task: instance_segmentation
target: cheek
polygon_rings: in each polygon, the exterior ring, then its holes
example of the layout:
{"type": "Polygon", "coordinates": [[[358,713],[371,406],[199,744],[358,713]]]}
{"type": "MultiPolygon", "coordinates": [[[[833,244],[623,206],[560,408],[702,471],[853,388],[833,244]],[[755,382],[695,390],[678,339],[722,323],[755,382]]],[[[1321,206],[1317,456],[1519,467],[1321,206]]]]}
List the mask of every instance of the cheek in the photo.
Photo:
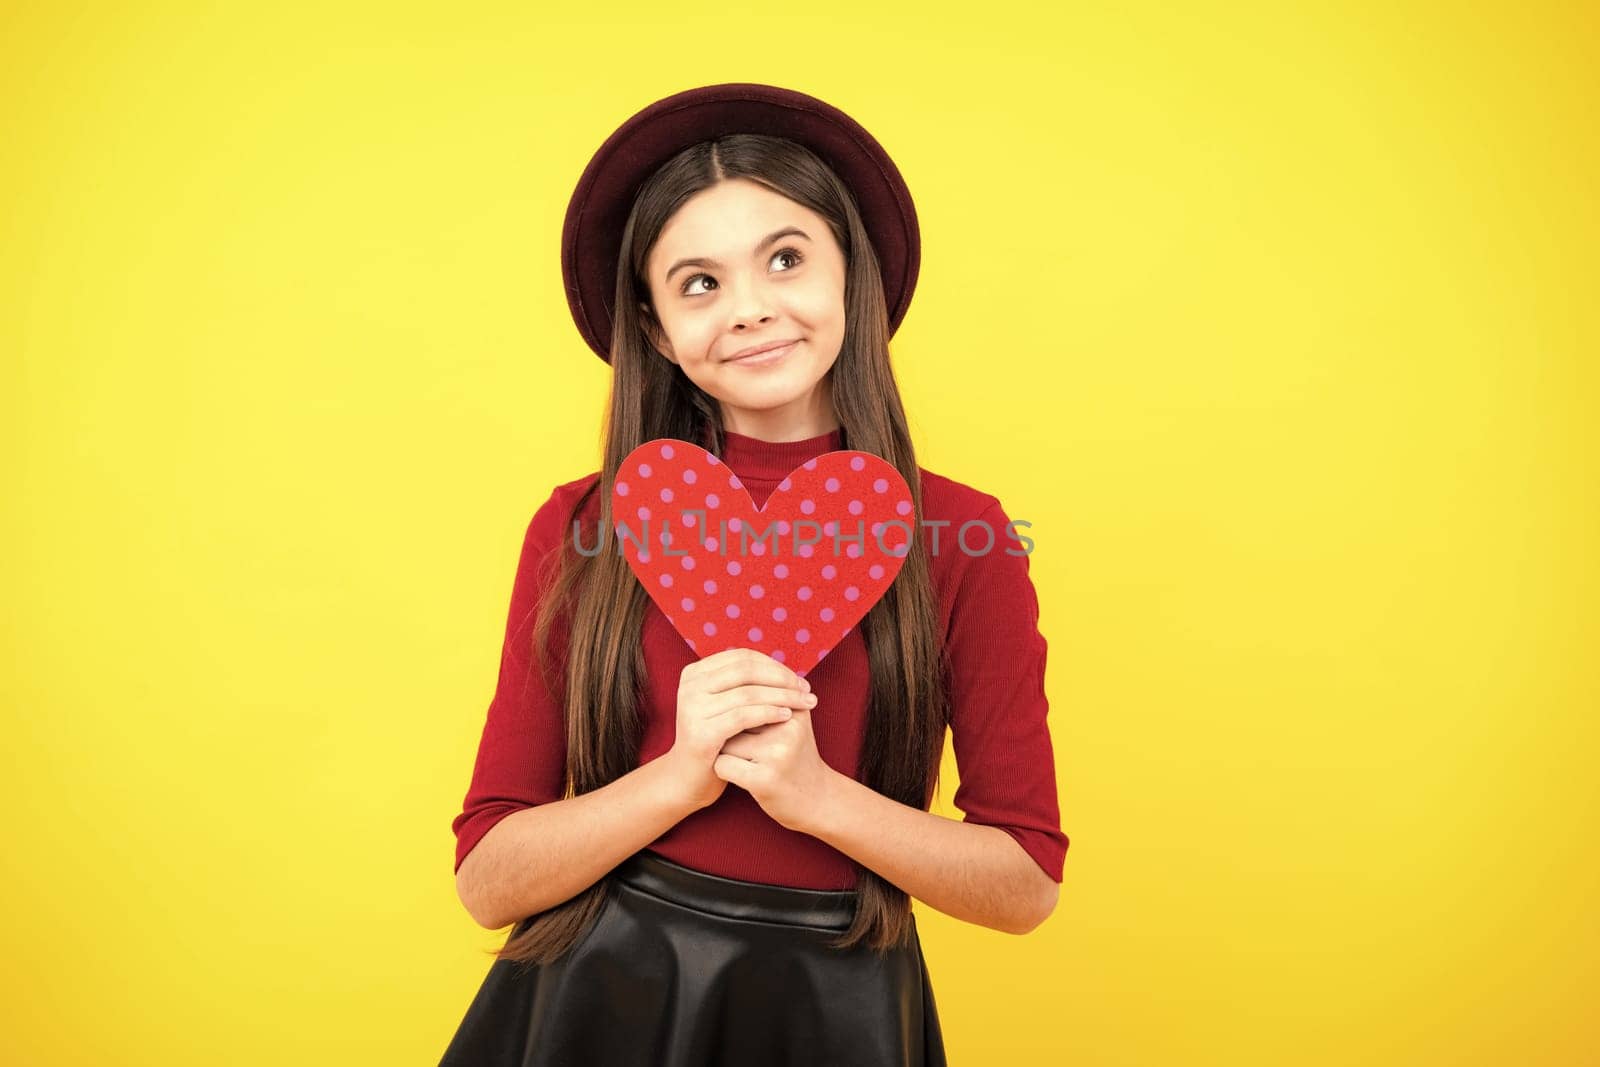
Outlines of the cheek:
{"type": "Polygon", "coordinates": [[[844,313],[842,293],[831,285],[816,285],[794,290],[790,303],[791,313],[808,328],[822,330],[836,327],[842,321],[844,313]]]}
{"type": "Polygon", "coordinates": [[[708,316],[691,312],[669,316],[663,320],[663,326],[675,348],[684,353],[702,353],[714,333],[708,316]]]}

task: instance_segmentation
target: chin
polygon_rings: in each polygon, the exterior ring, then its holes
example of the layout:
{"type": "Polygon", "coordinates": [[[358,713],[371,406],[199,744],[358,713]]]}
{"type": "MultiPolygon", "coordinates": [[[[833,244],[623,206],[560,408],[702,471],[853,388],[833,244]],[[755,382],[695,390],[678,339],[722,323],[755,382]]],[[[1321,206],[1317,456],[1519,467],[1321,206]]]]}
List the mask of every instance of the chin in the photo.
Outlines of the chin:
{"type": "Polygon", "coordinates": [[[802,399],[808,394],[804,391],[785,391],[762,392],[720,396],[716,398],[723,403],[748,411],[763,411],[780,409],[802,399]]]}

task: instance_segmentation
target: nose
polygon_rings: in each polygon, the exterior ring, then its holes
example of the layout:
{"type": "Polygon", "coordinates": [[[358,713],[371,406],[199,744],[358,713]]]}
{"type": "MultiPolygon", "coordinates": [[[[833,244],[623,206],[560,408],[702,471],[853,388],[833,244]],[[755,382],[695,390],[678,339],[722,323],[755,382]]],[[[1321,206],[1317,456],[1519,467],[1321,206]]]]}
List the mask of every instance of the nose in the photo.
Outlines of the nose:
{"type": "Polygon", "coordinates": [[[731,318],[731,328],[737,332],[746,332],[753,327],[758,327],[771,321],[772,317],[764,288],[760,283],[738,285],[730,304],[733,310],[731,318]]]}

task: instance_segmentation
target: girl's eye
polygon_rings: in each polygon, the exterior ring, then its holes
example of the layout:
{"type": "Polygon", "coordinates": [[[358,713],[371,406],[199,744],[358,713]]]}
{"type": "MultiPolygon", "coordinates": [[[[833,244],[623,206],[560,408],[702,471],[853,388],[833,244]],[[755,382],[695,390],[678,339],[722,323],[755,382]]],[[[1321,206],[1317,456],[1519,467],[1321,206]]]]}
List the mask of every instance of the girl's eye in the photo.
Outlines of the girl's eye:
{"type": "MultiPolygon", "coordinates": [[[[696,274],[685,280],[680,289],[681,294],[686,296],[701,295],[690,291],[690,286],[698,280],[705,279],[715,287],[715,279],[708,275],[702,274],[696,274]]],[[[792,257],[795,267],[804,260],[804,256],[795,248],[785,248],[774,254],[774,260],[784,256],[792,257]]]]}

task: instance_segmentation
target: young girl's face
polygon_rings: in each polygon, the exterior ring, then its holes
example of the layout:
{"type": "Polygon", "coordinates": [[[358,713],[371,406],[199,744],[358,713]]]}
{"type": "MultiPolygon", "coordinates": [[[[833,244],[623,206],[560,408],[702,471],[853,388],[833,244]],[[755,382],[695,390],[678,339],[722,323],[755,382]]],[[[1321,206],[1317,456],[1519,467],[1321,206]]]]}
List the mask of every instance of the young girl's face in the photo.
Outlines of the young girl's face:
{"type": "Polygon", "coordinates": [[[644,318],[653,344],[700,388],[721,403],[725,429],[776,441],[812,436],[836,429],[828,374],[842,347],[845,320],[844,291],[846,265],[843,253],[824,217],[759,184],[745,179],[727,179],[686,200],[663,229],[647,260],[649,288],[661,331],[644,318]],[[780,351],[738,358],[741,351],[778,342],[795,342],[780,351]]]}

